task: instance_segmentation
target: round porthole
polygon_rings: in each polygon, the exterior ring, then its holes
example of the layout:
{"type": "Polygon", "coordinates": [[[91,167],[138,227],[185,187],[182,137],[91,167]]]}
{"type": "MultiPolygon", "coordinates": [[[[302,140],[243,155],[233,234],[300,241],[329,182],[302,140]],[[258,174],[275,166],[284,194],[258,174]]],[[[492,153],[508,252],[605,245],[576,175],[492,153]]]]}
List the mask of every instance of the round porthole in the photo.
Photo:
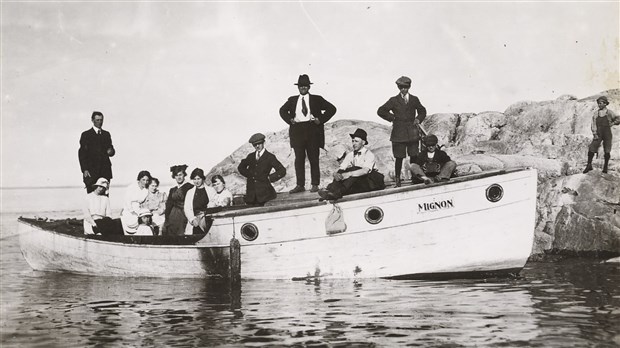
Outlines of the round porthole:
{"type": "Polygon", "coordinates": [[[256,240],[259,234],[258,228],[253,224],[251,223],[245,223],[241,228],[241,235],[244,239],[248,241],[252,241],[256,240]]]}
{"type": "Polygon", "coordinates": [[[382,209],[378,207],[371,207],[367,209],[365,213],[365,220],[371,224],[376,224],[380,223],[383,219],[384,215],[384,213],[382,209]]]}
{"type": "Polygon", "coordinates": [[[487,188],[486,191],[486,198],[491,202],[497,202],[502,199],[503,195],[504,192],[502,187],[498,184],[493,184],[487,188]]]}

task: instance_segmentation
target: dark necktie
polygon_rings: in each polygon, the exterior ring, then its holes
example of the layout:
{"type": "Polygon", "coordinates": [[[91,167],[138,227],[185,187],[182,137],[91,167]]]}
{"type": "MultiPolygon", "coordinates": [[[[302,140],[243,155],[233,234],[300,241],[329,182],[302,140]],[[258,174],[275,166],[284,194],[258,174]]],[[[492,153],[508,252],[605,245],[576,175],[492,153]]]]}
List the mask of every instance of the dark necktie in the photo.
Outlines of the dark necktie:
{"type": "Polygon", "coordinates": [[[354,156],[356,156],[361,155],[361,151],[354,151],[354,156]]]}
{"type": "Polygon", "coordinates": [[[308,111],[307,106],[305,102],[305,99],[306,98],[302,97],[302,112],[304,116],[307,116],[308,111]]]}
{"type": "Polygon", "coordinates": [[[97,130],[97,135],[101,135],[101,130],[97,130]]]}

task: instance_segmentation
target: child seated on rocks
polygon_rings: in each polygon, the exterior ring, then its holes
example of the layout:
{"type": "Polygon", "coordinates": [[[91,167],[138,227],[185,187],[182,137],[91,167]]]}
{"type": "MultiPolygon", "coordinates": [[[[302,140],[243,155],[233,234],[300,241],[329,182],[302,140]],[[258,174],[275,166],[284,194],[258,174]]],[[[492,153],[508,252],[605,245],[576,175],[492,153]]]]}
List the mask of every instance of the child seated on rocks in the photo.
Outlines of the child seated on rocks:
{"type": "Polygon", "coordinates": [[[447,153],[437,148],[438,139],[434,134],[430,134],[424,138],[425,149],[416,157],[412,157],[413,160],[410,166],[413,183],[423,183],[428,184],[435,182],[448,181],[453,174],[456,168],[456,163],[450,159],[447,153]]]}

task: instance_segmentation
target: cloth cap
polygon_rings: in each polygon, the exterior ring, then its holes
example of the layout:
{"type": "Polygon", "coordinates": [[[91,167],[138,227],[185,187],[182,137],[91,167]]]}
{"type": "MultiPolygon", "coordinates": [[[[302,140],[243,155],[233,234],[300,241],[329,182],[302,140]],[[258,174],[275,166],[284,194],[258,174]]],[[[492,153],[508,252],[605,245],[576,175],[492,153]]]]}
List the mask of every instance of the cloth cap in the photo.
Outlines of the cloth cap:
{"type": "Polygon", "coordinates": [[[308,75],[304,74],[299,76],[298,81],[295,85],[302,86],[309,86],[313,83],[311,83],[308,75]]]}
{"type": "Polygon", "coordinates": [[[410,78],[405,76],[402,76],[396,80],[396,84],[399,86],[406,86],[410,87],[411,85],[411,80],[410,78]]]}
{"type": "Polygon", "coordinates": [[[95,186],[99,186],[105,188],[107,190],[109,186],[109,181],[105,178],[101,177],[103,178],[99,178],[94,185],[95,186]]]}
{"type": "Polygon", "coordinates": [[[438,141],[438,137],[433,134],[429,134],[424,138],[424,142],[426,146],[428,146],[437,145],[438,141]]]}
{"type": "Polygon", "coordinates": [[[364,140],[365,144],[368,144],[367,137],[367,132],[362,129],[359,128],[355,130],[356,131],[352,134],[350,134],[351,138],[353,138],[357,137],[363,140],[364,140]]]}
{"type": "Polygon", "coordinates": [[[151,216],[153,215],[150,210],[145,208],[140,208],[137,213],[139,218],[145,216],[151,216]]]}
{"type": "Polygon", "coordinates": [[[609,102],[607,97],[605,96],[601,96],[596,99],[597,102],[602,101],[607,105],[609,105],[609,102]]]}
{"type": "Polygon", "coordinates": [[[253,144],[260,143],[265,141],[265,136],[261,133],[256,133],[251,136],[249,140],[249,143],[253,144]]]}

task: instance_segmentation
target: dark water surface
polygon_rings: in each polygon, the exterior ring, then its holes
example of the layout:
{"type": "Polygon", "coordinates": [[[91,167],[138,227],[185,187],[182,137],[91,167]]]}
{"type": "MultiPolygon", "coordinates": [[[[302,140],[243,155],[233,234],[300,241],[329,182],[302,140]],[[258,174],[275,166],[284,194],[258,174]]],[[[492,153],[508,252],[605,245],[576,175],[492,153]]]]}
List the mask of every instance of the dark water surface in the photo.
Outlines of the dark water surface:
{"type": "Polygon", "coordinates": [[[310,282],[276,281],[244,281],[240,291],[230,291],[226,283],[192,279],[107,278],[32,272],[22,257],[15,232],[15,216],[3,214],[1,248],[1,347],[154,346],[158,347],[241,346],[321,346],[520,347],[620,347],[620,274],[618,265],[589,259],[573,259],[550,263],[528,263],[518,279],[458,280],[454,281],[354,280],[310,282]]]}

